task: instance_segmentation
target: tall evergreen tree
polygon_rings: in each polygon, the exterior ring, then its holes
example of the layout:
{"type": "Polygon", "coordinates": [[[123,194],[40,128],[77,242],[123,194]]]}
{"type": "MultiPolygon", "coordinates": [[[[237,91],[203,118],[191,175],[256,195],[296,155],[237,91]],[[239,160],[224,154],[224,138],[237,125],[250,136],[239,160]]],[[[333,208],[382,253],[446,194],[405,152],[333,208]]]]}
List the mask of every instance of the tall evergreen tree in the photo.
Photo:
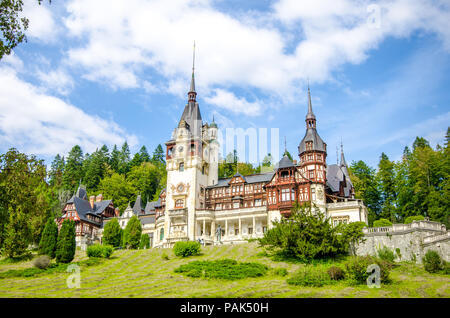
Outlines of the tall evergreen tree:
{"type": "Polygon", "coordinates": [[[118,172],[121,174],[127,174],[130,168],[130,150],[127,142],[125,141],[123,145],[122,146],[119,156],[118,167],[118,172]]]}
{"type": "Polygon", "coordinates": [[[377,176],[380,182],[380,190],[382,197],[381,210],[381,217],[388,219],[392,222],[396,221],[396,211],[395,202],[397,198],[397,192],[396,194],[395,184],[394,163],[389,160],[388,156],[384,153],[382,153],[380,159],[377,176]]]}
{"type": "MultiPolygon", "coordinates": [[[[139,155],[140,155],[141,162],[150,162],[151,160],[150,156],[145,145],[144,146],[143,145],[139,151],[139,155]]],[[[161,150],[162,152],[162,148],[161,146],[161,150]]]]}
{"type": "Polygon", "coordinates": [[[51,258],[55,258],[56,254],[56,249],[58,234],[58,229],[57,225],[52,217],[48,219],[48,220],[43,231],[39,245],[39,253],[42,254],[47,255],[51,258]]]}
{"type": "Polygon", "coordinates": [[[87,162],[86,170],[84,179],[84,183],[88,191],[96,193],[100,180],[104,177],[106,172],[108,159],[103,150],[96,150],[90,157],[90,158],[87,162]]]}
{"type": "Polygon", "coordinates": [[[71,150],[68,155],[62,179],[63,186],[65,190],[75,191],[79,184],[81,179],[83,178],[83,153],[79,145],[75,145],[71,150]]]}
{"type": "Polygon", "coordinates": [[[56,254],[56,261],[59,263],[70,263],[73,259],[75,255],[76,246],[75,235],[75,222],[67,218],[62,225],[58,236],[56,254]]]}
{"type": "Polygon", "coordinates": [[[153,153],[152,160],[153,163],[157,165],[159,164],[164,165],[165,165],[165,155],[162,147],[161,144],[158,144],[153,153]]]}
{"type": "Polygon", "coordinates": [[[119,172],[119,165],[120,155],[120,151],[118,150],[116,145],[114,145],[114,147],[111,153],[109,164],[111,168],[114,172],[119,172]]]}
{"type": "Polygon", "coordinates": [[[65,162],[64,157],[62,157],[58,154],[57,154],[54,159],[51,165],[51,168],[49,172],[49,184],[53,187],[59,188],[62,184],[62,179],[64,170],[65,162]]]}
{"type": "Polygon", "coordinates": [[[142,231],[142,227],[140,222],[137,216],[133,215],[127,224],[124,231],[123,240],[124,247],[133,249],[137,249],[139,246],[141,238],[142,231]]]}
{"type": "Polygon", "coordinates": [[[9,209],[9,222],[6,228],[6,235],[4,243],[4,254],[11,258],[19,257],[25,254],[31,239],[30,235],[30,231],[27,218],[21,207],[20,207],[15,210],[11,207],[9,209]]]}

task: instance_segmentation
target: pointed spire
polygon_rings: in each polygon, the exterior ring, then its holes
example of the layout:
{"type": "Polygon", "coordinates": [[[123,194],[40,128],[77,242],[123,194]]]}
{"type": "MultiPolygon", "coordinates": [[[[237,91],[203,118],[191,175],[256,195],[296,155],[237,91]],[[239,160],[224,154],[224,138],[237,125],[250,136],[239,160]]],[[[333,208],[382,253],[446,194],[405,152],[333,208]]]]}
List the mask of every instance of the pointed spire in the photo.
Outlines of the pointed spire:
{"type": "Polygon", "coordinates": [[[287,151],[286,140],[286,135],[285,138],[285,148],[284,155],[287,155],[287,151]]]}
{"type": "Polygon", "coordinates": [[[311,96],[310,91],[309,84],[309,80],[308,82],[308,112],[305,119],[306,123],[307,129],[313,128],[314,130],[316,127],[316,118],[312,110],[311,96]]]}
{"type": "Polygon", "coordinates": [[[342,137],[341,140],[341,153],[340,166],[347,166],[344,155],[343,148],[342,137]]]}
{"type": "Polygon", "coordinates": [[[192,74],[191,82],[190,86],[190,90],[188,93],[189,101],[193,101],[195,102],[196,95],[195,86],[195,75],[194,77],[195,69],[195,42],[194,40],[193,55],[192,74]]]}

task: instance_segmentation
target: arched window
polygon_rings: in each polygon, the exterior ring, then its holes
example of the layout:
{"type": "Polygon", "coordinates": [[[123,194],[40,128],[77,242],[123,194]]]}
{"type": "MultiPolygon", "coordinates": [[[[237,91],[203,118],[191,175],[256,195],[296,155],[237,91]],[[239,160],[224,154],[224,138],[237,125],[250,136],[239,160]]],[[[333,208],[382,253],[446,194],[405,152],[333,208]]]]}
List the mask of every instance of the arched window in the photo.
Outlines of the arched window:
{"type": "Polygon", "coordinates": [[[180,172],[184,171],[184,163],[183,162],[179,164],[179,170],[180,172]]]}
{"type": "Polygon", "coordinates": [[[160,240],[161,242],[164,238],[164,228],[161,228],[160,233],[160,240]]]}

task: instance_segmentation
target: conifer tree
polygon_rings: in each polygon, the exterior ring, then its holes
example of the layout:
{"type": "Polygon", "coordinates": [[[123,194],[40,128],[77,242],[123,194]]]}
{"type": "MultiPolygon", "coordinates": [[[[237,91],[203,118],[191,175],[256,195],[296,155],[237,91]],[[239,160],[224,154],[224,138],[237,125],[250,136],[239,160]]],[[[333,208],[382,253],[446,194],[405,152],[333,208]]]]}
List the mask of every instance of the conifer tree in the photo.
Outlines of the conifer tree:
{"type": "Polygon", "coordinates": [[[57,154],[54,159],[51,165],[51,168],[49,172],[49,182],[50,186],[58,188],[62,185],[62,179],[65,165],[64,158],[57,154]]]}
{"type": "Polygon", "coordinates": [[[75,233],[75,222],[67,218],[62,225],[58,236],[56,254],[56,261],[59,263],[69,263],[73,260],[75,253],[76,248],[75,233]]]}
{"type": "Polygon", "coordinates": [[[136,215],[133,215],[129,221],[128,222],[124,231],[123,242],[123,246],[127,248],[136,249],[138,248],[141,240],[142,227],[140,221],[136,215]]]}
{"type": "Polygon", "coordinates": [[[58,229],[57,225],[53,219],[52,217],[48,219],[48,220],[43,231],[39,245],[39,254],[47,255],[51,258],[55,258],[56,254],[56,250],[58,235],[58,229]]]}
{"type": "Polygon", "coordinates": [[[122,228],[121,228],[117,219],[118,218],[114,218],[105,224],[103,235],[103,243],[106,245],[110,245],[114,247],[119,247],[121,243],[122,232],[122,228]]]}
{"type": "Polygon", "coordinates": [[[164,165],[165,163],[165,155],[162,147],[161,144],[158,144],[153,153],[152,160],[153,163],[157,165],[159,164],[164,165]]]}
{"type": "Polygon", "coordinates": [[[394,204],[397,198],[397,192],[396,194],[395,184],[394,163],[389,160],[388,156],[384,153],[382,153],[380,159],[379,166],[378,164],[379,169],[377,175],[380,182],[380,188],[382,196],[382,207],[381,216],[388,219],[392,222],[396,221],[395,214],[396,216],[395,206],[394,204]]]}
{"type": "Polygon", "coordinates": [[[150,239],[148,234],[142,234],[141,237],[140,245],[139,248],[142,249],[146,249],[150,248],[150,239]]]}
{"type": "Polygon", "coordinates": [[[20,207],[14,210],[11,206],[9,209],[9,222],[6,228],[6,235],[4,243],[4,252],[8,257],[13,258],[21,256],[25,254],[27,250],[28,246],[30,242],[30,230],[28,224],[26,215],[20,207]]]}
{"type": "MultiPolygon", "coordinates": [[[[140,155],[141,162],[147,162],[151,161],[151,159],[146,147],[145,148],[145,144],[144,147],[143,145],[139,151],[139,155],[140,155]]],[[[162,152],[162,148],[161,146],[161,150],[162,152]]],[[[164,155],[163,152],[162,155],[164,155]]],[[[162,158],[163,160],[165,159],[163,158],[162,158]]]]}
{"type": "Polygon", "coordinates": [[[80,146],[76,145],[71,150],[68,155],[62,180],[64,189],[72,191],[75,191],[79,183],[83,176],[83,154],[80,146]]]}
{"type": "Polygon", "coordinates": [[[127,174],[130,168],[130,150],[127,142],[125,141],[123,145],[119,154],[118,168],[118,172],[121,174],[127,174]]]}
{"type": "Polygon", "coordinates": [[[109,164],[111,168],[114,172],[119,172],[118,167],[119,165],[120,151],[118,150],[116,145],[114,145],[113,149],[110,156],[109,164]]]}

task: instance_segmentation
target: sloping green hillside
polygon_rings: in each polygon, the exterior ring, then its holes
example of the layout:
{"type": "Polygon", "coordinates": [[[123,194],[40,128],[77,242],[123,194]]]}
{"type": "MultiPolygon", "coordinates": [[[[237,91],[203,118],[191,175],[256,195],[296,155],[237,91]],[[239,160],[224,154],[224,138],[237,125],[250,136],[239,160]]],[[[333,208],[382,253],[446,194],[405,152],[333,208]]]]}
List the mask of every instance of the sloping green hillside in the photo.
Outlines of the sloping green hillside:
{"type": "MultiPolygon", "coordinates": [[[[421,267],[410,264],[403,264],[395,268],[391,274],[393,284],[371,289],[364,285],[358,286],[350,286],[344,283],[314,288],[310,288],[288,285],[285,280],[303,265],[283,262],[275,262],[268,258],[260,255],[261,250],[255,243],[232,245],[202,248],[203,255],[184,259],[176,258],[170,250],[157,249],[145,250],[116,250],[112,258],[94,266],[81,266],[81,287],[77,289],[70,289],[65,285],[70,273],[50,273],[28,278],[0,278],[0,297],[233,297],[401,297],[450,297],[450,277],[425,272],[421,267]],[[271,268],[284,268],[288,270],[288,276],[277,276],[272,270],[264,277],[232,281],[197,279],[186,277],[180,274],[174,273],[174,269],[193,260],[209,260],[229,258],[239,261],[264,263],[271,268]],[[163,254],[169,255],[169,260],[164,259],[163,254]]],[[[32,267],[32,261],[12,264],[0,262],[0,273],[11,269],[32,267]]],[[[77,252],[76,262],[87,258],[83,252],[77,252]]]]}

